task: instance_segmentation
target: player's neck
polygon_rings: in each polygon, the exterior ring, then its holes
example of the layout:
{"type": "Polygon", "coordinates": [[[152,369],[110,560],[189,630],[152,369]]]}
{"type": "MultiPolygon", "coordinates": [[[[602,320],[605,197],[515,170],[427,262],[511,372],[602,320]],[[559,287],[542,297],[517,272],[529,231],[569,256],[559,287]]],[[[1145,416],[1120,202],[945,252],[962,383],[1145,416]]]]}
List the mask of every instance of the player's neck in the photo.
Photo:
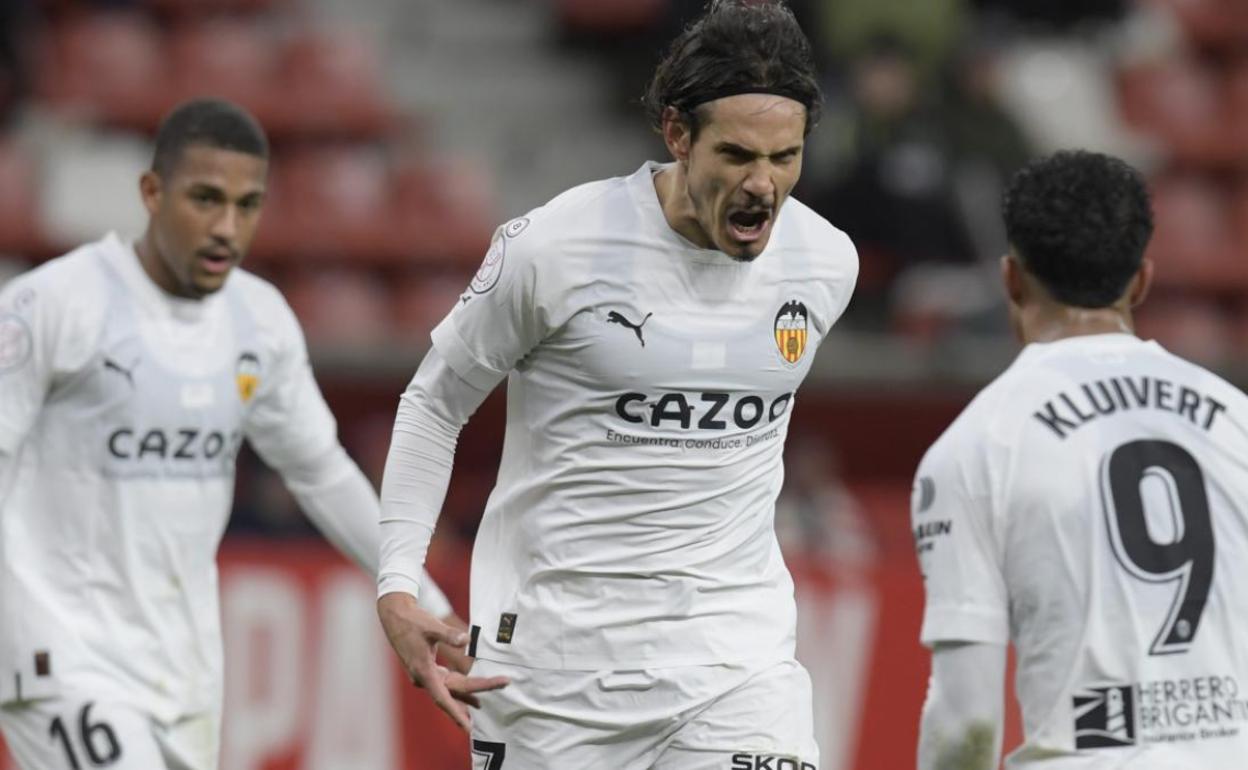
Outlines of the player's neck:
{"type": "Polygon", "coordinates": [[[655,175],[653,180],[662,210],[669,226],[680,235],[701,248],[708,249],[716,248],[713,243],[698,221],[693,203],[689,195],[687,180],[682,167],[679,163],[675,163],[655,175]]]}
{"type": "Polygon", "coordinates": [[[1106,334],[1134,334],[1134,328],[1130,311],[1116,307],[1098,308],[1081,308],[1048,303],[1021,310],[1018,322],[1019,335],[1025,345],[1035,342],[1050,342],[1073,337],[1106,334]]]}
{"type": "Polygon", "coordinates": [[[160,256],[149,229],[135,244],[135,250],[141,266],[146,274],[155,285],[167,294],[174,296],[181,296],[179,284],[172,272],[160,256]]]}

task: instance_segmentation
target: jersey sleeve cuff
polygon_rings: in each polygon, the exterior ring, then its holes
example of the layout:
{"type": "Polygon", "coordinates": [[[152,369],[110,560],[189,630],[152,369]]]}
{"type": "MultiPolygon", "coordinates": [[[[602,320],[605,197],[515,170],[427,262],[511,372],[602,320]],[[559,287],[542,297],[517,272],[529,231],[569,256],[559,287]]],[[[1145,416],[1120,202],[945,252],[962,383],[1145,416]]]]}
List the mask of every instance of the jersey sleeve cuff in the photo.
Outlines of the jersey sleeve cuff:
{"type": "Polygon", "coordinates": [[[421,587],[419,581],[414,580],[407,576],[390,573],[379,575],[378,584],[378,599],[390,593],[405,593],[413,597],[424,606],[420,594],[421,587]]]}
{"type": "Polygon", "coordinates": [[[994,610],[969,606],[937,606],[928,608],[925,613],[920,638],[921,643],[929,648],[940,642],[974,642],[994,644],[1009,644],[1008,619],[1004,613],[994,610]]]}
{"type": "Polygon", "coordinates": [[[433,346],[454,371],[468,383],[480,390],[489,391],[502,379],[506,377],[507,372],[501,372],[476,358],[468,345],[455,327],[453,319],[448,316],[431,331],[431,339],[433,346]]]}

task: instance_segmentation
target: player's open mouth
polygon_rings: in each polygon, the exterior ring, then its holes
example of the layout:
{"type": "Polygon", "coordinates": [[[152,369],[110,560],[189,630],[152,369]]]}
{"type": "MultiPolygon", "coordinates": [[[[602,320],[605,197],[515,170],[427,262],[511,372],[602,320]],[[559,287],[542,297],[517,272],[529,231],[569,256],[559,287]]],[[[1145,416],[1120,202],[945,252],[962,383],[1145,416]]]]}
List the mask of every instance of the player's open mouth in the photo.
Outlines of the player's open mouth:
{"type": "Polygon", "coordinates": [[[234,260],[232,255],[227,252],[209,251],[205,250],[197,253],[200,263],[207,272],[218,275],[226,273],[233,265],[234,260]]]}
{"type": "Polygon", "coordinates": [[[766,231],[771,219],[770,209],[758,209],[756,210],[739,210],[730,213],[728,217],[728,228],[733,237],[740,242],[753,242],[758,240],[766,231]]]}

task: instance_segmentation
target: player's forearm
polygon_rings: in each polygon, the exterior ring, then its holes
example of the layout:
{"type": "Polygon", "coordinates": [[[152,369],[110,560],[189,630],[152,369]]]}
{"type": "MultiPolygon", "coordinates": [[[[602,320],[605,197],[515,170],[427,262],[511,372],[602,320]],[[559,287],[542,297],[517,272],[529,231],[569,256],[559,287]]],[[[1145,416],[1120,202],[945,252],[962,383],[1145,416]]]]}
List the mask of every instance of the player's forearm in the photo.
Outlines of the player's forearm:
{"type": "Polygon", "coordinates": [[[932,672],[926,701],[922,712],[918,758],[918,770],[992,770],[998,766],[1001,748],[1003,725],[1003,696],[1006,647],[1001,645],[976,643],[958,644],[944,643],[937,645],[932,654],[932,672]]]}
{"type": "Polygon", "coordinates": [[[329,453],[313,462],[281,470],[284,481],[301,508],[322,534],[341,552],[350,558],[371,575],[376,575],[378,566],[379,534],[377,497],[372,485],[340,445],[336,445],[329,453]]]}
{"type": "MultiPolygon", "coordinates": [[[[287,469],[284,476],[288,486],[301,507],[326,538],[341,552],[353,560],[372,577],[377,577],[380,546],[379,508],[377,495],[366,477],[340,446],[322,460],[303,467],[287,469]]],[[[411,573],[416,576],[412,593],[417,596],[421,606],[436,617],[444,618],[452,613],[451,605],[438,585],[422,567],[411,573]]]]}
{"type": "Polygon", "coordinates": [[[379,595],[397,591],[419,595],[414,577],[421,573],[430,541],[447,492],[460,430],[487,394],[463,381],[433,349],[422,363],[400,402],[381,490],[381,538],[379,581],[379,595]]]}

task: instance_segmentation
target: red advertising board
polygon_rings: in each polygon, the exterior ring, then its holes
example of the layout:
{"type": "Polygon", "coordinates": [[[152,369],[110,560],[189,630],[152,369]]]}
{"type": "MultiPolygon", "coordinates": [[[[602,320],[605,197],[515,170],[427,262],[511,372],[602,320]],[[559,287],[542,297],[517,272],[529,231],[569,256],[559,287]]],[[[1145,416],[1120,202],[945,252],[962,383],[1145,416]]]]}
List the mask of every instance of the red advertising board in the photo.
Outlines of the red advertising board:
{"type": "MultiPolygon", "coordinates": [[[[226,770],[462,770],[470,766],[464,737],[428,700],[405,682],[375,620],[373,584],[323,543],[227,540],[220,554],[222,605],[227,671],[222,767],[226,770]]],[[[921,582],[912,559],[887,548],[874,566],[837,570],[814,564],[793,564],[799,601],[799,656],[812,675],[822,770],[885,770],[913,768],[919,714],[926,687],[929,660],[917,641],[921,604],[921,582]]],[[[434,571],[457,603],[462,600],[466,563],[443,554],[434,571]]],[[[1010,734],[1017,735],[1016,718],[1011,718],[1010,734]]]]}

